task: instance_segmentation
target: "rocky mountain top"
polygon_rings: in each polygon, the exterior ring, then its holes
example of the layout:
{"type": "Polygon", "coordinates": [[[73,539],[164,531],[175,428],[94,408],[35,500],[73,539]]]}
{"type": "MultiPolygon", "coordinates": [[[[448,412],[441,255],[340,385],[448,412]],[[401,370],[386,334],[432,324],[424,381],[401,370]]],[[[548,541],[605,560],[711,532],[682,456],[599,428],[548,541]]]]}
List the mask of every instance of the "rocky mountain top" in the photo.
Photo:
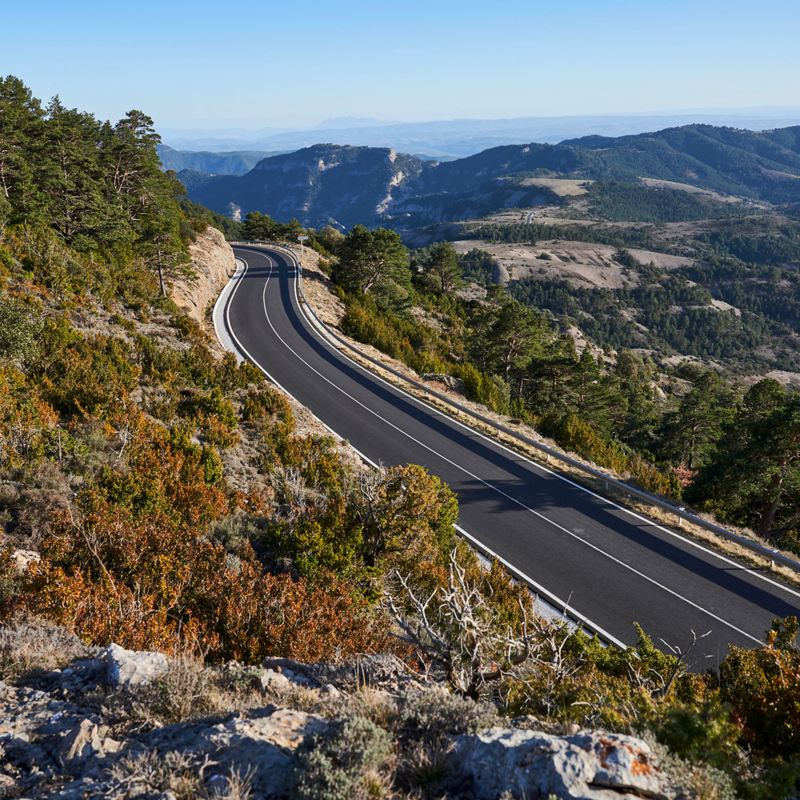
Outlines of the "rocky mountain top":
{"type": "Polygon", "coordinates": [[[163,653],[127,650],[113,644],[104,649],[87,647],[62,628],[27,619],[0,631],[0,793],[6,797],[97,798],[275,798],[404,797],[523,798],[543,797],[600,799],[692,797],[698,775],[641,739],[598,731],[545,731],[530,717],[502,721],[492,707],[452,695],[443,688],[422,683],[396,658],[375,655],[340,665],[299,663],[285,659],[267,659],[261,667],[246,667],[234,662],[209,668],[193,657],[167,658],[163,653]]]}

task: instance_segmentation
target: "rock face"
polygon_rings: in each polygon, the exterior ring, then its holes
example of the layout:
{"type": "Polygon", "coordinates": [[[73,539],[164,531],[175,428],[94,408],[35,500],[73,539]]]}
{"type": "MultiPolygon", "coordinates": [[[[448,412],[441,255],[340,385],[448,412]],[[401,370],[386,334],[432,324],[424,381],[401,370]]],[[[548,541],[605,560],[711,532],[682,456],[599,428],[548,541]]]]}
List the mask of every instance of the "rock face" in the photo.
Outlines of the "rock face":
{"type": "Polygon", "coordinates": [[[388,148],[353,147],[320,144],[292,153],[263,158],[250,172],[240,176],[224,175],[201,177],[180,175],[181,179],[188,178],[187,188],[194,199],[221,213],[230,213],[232,208],[239,208],[243,215],[257,209],[283,221],[296,216],[302,223],[321,227],[333,221],[348,227],[361,222],[369,224],[387,211],[395,200],[403,195],[406,184],[426,168],[427,163],[412,155],[399,155],[388,148]]]}
{"type": "Polygon", "coordinates": [[[106,680],[109,685],[128,689],[147,684],[160,677],[168,671],[169,665],[166,656],[160,652],[140,651],[129,651],[115,644],[110,644],[105,652],[106,674],[106,680]]]}
{"type": "MultiPolygon", "coordinates": [[[[208,765],[204,778],[208,786],[232,774],[250,775],[254,797],[289,797],[293,778],[294,752],[307,736],[324,730],[327,723],[319,717],[295,710],[272,706],[228,715],[221,721],[193,721],[151,729],[120,742],[109,736],[108,728],[95,716],[77,704],[54,699],[62,692],[60,679],[55,675],[54,693],[0,684],[0,788],[18,786],[34,790],[27,796],[53,796],[71,800],[86,797],[124,796],[144,797],[130,786],[113,786],[110,777],[115,764],[140,760],[144,764],[151,753],[167,759],[171,753],[191,765],[208,765]],[[42,793],[42,784],[60,784],[64,787],[56,793],[42,793]]],[[[98,671],[90,667],[84,677],[87,689],[93,682],[90,676],[98,671]]]]}
{"type": "Polygon", "coordinates": [[[257,797],[286,797],[292,787],[294,763],[293,754],[307,736],[322,732],[328,724],[321,718],[298,710],[268,706],[248,712],[231,715],[218,724],[188,723],[167,727],[140,738],[139,743],[149,751],[176,752],[190,755],[195,763],[201,763],[206,759],[213,764],[213,774],[206,780],[213,782],[214,776],[224,777],[229,774],[251,775],[252,787],[257,797]]]}
{"type": "Polygon", "coordinates": [[[54,755],[57,761],[64,766],[71,767],[82,764],[93,758],[102,757],[109,753],[113,753],[120,749],[120,744],[106,735],[106,729],[88,718],[84,718],[70,730],[65,733],[62,740],[54,749],[54,755]]]}
{"type": "Polygon", "coordinates": [[[670,796],[663,776],[654,764],[647,743],[633,737],[597,732],[584,733],[563,737],[527,730],[493,729],[484,733],[459,737],[456,743],[457,768],[473,795],[480,800],[493,800],[508,792],[514,798],[548,797],[573,798],[584,800],[609,800],[613,798],[666,798],[670,796]]]}
{"type": "Polygon", "coordinates": [[[174,282],[170,293],[173,300],[187,315],[202,325],[204,323],[206,310],[217,297],[235,270],[235,259],[231,248],[220,231],[209,226],[189,247],[195,275],[192,280],[182,279],[174,282]]]}
{"type": "MultiPolygon", "coordinates": [[[[15,678],[15,683],[0,681],[0,796],[57,798],[71,800],[99,797],[152,798],[238,796],[235,784],[245,778],[251,800],[286,800],[297,796],[304,769],[323,769],[338,793],[314,795],[329,797],[356,796],[376,775],[365,771],[365,782],[358,783],[357,764],[369,771],[376,740],[357,736],[340,740],[342,723],[363,716],[365,706],[387,719],[384,737],[405,713],[411,726],[390,733],[400,755],[410,746],[430,741],[430,730],[411,723],[424,708],[424,720],[441,726],[448,754],[433,796],[468,798],[578,798],[586,800],[661,800],[686,796],[669,780],[669,769],[641,739],[595,731],[557,736],[512,725],[462,735],[465,709],[447,711],[446,690],[422,686],[402,662],[391,656],[368,656],[338,665],[301,663],[283,658],[266,659],[262,668],[233,663],[204,669],[171,686],[172,697],[181,701],[217,679],[213,691],[234,691],[223,704],[163,715],[164,693],[148,683],[173,667],[161,653],[129,651],[112,644],[104,651],[90,650],[56,669],[35,671],[15,678]],[[315,713],[291,706],[299,701],[315,713]],[[344,753],[340,764],[332,754],[344,753]]],[[[380,756],[387,779],[391,780],[392,759],[380,756]]]]}

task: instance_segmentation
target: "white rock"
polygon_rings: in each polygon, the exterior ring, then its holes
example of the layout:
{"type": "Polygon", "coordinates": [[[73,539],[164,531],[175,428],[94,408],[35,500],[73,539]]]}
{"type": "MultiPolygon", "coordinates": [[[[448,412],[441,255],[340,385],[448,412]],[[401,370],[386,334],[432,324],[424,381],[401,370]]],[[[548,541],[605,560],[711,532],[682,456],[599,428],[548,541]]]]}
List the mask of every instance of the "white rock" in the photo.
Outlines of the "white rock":
{"type": "Polygon", "coordinates": [[[165,674],[169,667],[168,660],[164,654],[151,651],[130,651],[112,643],[106,650],[105,654],[106,672],[106,680],[109,685],[128,688],[149,683],[165,674]]]}
{"type": "Polygon", "coordinates": [[[12,552],[12,558],[16,571],[20,573],[24,573],[30,564],[40,562],[41,558],[40,554],[36,551],[23,549],[18,549],[12,552]]]}
{"type": "Polygon", "coordinates": [[[262,691],[268,692],[287,690],[293,686],[292,682],[283,674],[271,669],[262,669],[259,674],[258,679],[259,684],[262,691]]]}
{"type": "Polygon", "coordinates": [[[493,729],[482,734],[462,736],[456,740],[455,762],[460,773],[471,785],[472,792],[478,800],[493,800],[508,791],[514,799],[553,795],[559,798],[573,798],[581,800],[604,800],[641,797],[666,798],[665,780],[652,761],[649,747],[642,741],[633,737],[597,732],[558,737],[540,732],[523,730],[493,729]]]}

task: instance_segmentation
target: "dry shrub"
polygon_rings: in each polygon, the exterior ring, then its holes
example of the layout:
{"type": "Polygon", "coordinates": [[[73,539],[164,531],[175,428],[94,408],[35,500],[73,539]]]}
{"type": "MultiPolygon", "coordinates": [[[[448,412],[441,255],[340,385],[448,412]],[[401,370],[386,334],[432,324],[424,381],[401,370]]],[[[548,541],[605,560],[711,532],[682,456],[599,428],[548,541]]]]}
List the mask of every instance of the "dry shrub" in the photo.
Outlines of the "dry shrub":
{"type": "MultiPolygon", "coordinates": [[[[397,780],[400,785],[416,789],[433,788],[448,778],[451,768],[451,760],[453,749],[452,742],[439,740],[437,741],[412,741],[405,750],[398,764],[397,780]]],[[[439,792],[433,796],[442,796],[439,792]]]]}
{"type": "Polygon", "coordinates": [[[115,797],[133,797],[152,796],[158,793],[162,796],[170,796],[176,800],[250,800],[252,777],[250,773],[243,774],[233,767],[226,776],[216,776],[209,787],[204,785],[207,769],[212,766],[207,757],[202,761],[196,756],[176,751],[161,754],[155,751],[146,751],[125,756],[112,765],[108,771],[110,785],[108,795],[115,797]]]}
{"type": "Polygon", "coordinates": [[[17,605],[64,625],[92,644],[105,645],[112,641],[131,649],[154,649],[175,653],[183,652],[187,643],[197,646],[212,659],[258,663],[268,656],[284,656],[304,661],[340,659],[356,653],[381,651],[389,645],[387,621],[343,582],[332,578],[324,586],[266,572],[246,544],[236,559],[231,559],[223,547],[200,536],[195,528],[155,509],[147,515],[133,513],[94,495],[82,517],[64,515],[44,544],[42,562],[29,568],[17,605]]]}
{"type": "Polygon", "coordinates": [[[170,792],[176,800],[195,800],[202,795],[203,788],[202,781],[206,764],[198,764],[196,759],[187,754],[179,752],[168,752],[163,756],[153,750],[122,757],[109,770],[109,775],[117,791],[111,791],[112,796],[121,796],[134,797],[159,792],[170,792]]]}
{"type": "Polygon", "coordinates": [[[26,486],[15,504],[16,517],[12,537],[18,546],[25,549],[38,549],[49,533],[51,520],[68,508],[71,490],[64,474],[55,462],[43,462],[34,476],[36,485],[26,486]]]}
{"type": "Polygon", "coordinates": [[[168,671],[158,679],[137,692],[135,704],[138,715],[149,721],[165,724],[177,723],[223,710],[227,706],[226,697],[217,684],[212,673],[204,667],[200,659],[187,653],[170,661],[168,671]]]}
{"type": "Polygon", "coordinates": [[[64,667],[77,659],[90,657],[93,653],[77,637],[62,627],[45,620],[22,616],[16,618],[0,629],[0,677],[5,680],[12,679],[32,670],[50,670],[64,667]]]}
{"type": "Polygon", "coordinates": [[[434,687],[413,692],[408,695],[400,709],[398,722],[401,730],[418,735],[429,741],[442,738],[447,735],[472,734],[500,724],[495,708],[491,705],[454,694],[441,687],[434,687]]]}
{"type": "Polygon", "coordinates": [[[386,692],[368,687],[360,687],[352,694],[347,697],[349,713],[355,714],[368,720],[381,727],[389,727],[397,712],[397,701],[386,692]]]}

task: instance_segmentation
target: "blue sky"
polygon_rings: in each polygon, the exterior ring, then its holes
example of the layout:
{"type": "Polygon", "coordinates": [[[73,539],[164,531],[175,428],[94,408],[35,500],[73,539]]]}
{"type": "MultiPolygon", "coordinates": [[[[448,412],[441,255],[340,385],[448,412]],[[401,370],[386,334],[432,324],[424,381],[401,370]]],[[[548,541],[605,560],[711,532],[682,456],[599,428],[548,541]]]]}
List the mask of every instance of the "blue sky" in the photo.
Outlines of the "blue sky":
{"type": "Polygon", "coordinates": [[[92,111],[102,118],[116,118],[133,106],[145,110],[163,127],[214,128],[306,125],[335,116],[367,116],[390,120],[417,120],[626,113],[760,106],[800,106],[800,4],[795,0],[767,0],[757,3],[734,0],[591,0],[508,0],[493,3],[468,0],[405,0],[401,3],[320,0],[210,3],[205,0],[102,2],[40,0],[4,3],[0,73],[20,75],[40,98],[59,93],[66,104],[92,111]]]}

